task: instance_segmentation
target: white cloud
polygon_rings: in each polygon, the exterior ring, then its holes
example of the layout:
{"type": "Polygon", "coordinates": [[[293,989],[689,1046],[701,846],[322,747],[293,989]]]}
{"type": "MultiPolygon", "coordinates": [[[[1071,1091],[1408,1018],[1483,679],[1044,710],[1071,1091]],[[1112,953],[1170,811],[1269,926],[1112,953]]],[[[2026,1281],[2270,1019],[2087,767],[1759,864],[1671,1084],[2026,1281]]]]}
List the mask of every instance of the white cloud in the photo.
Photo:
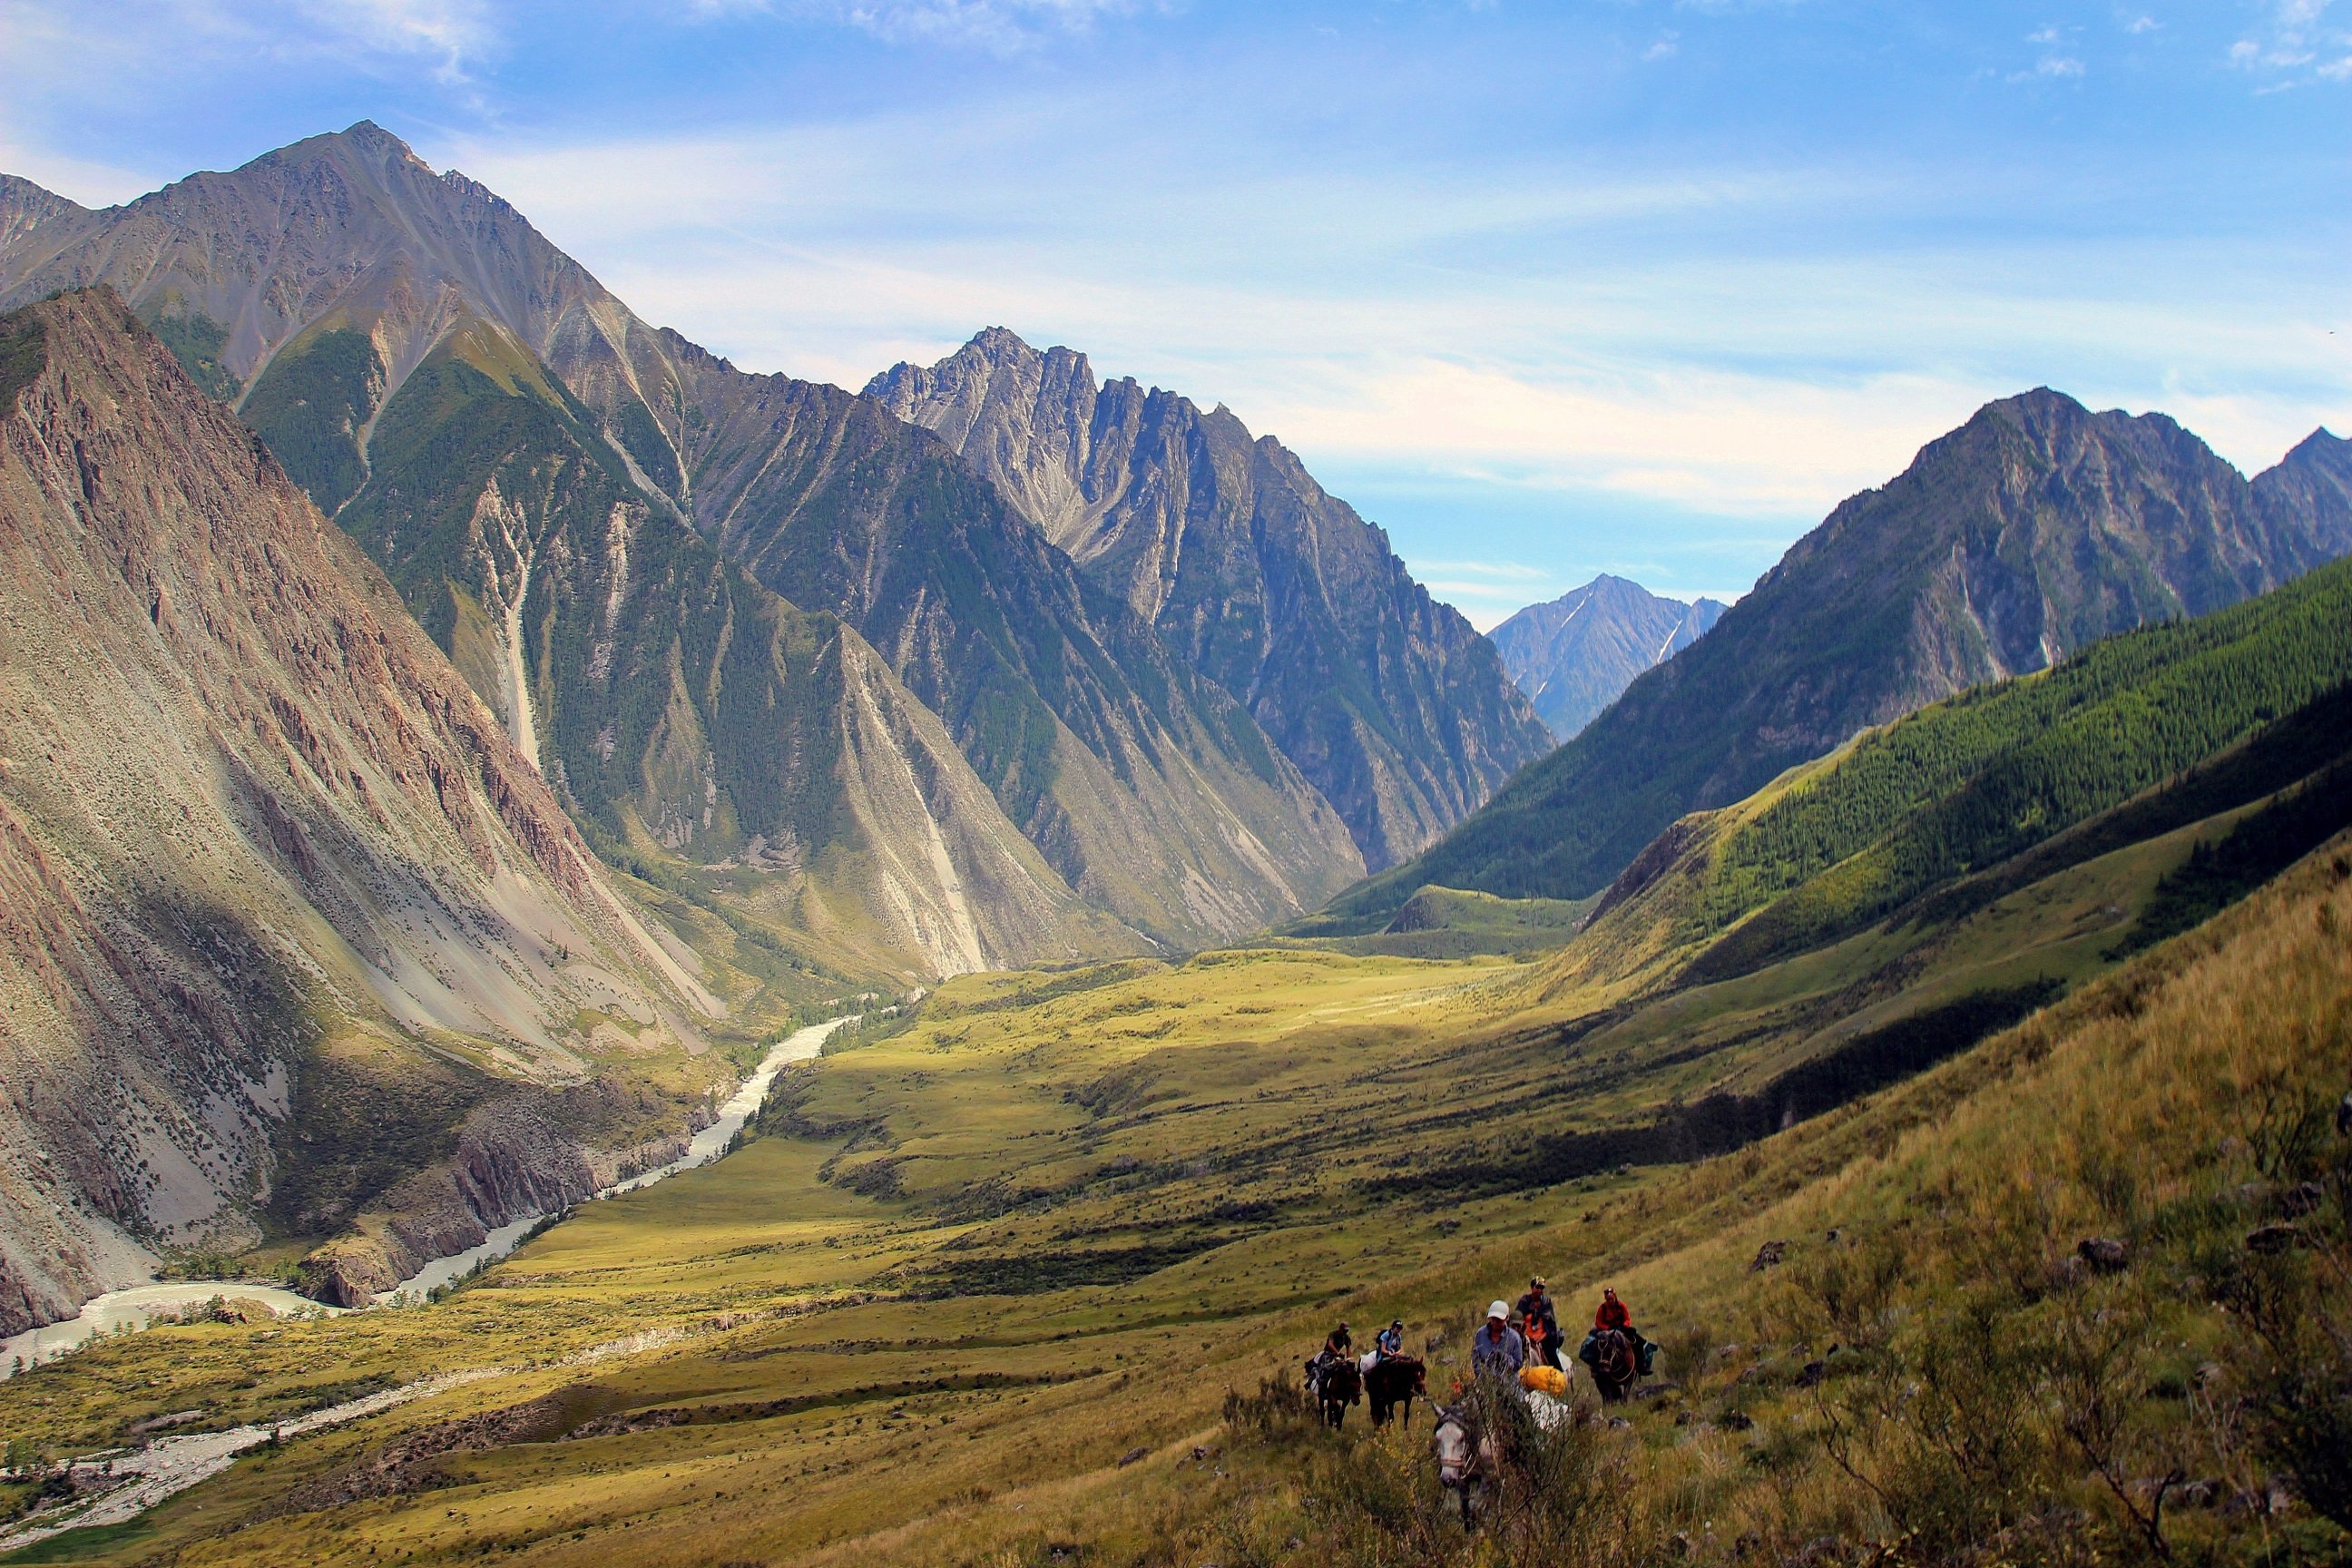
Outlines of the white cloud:
{"type": "Polygon", "coordinates": [[[2352,29],[2326,25],[2332,0],[2277,0],[2267,24],[2258,34],[2235,40],[2226,53],[2231,66],[2293,80],[2307,80],[2304,69],[2319,78],[2337,81],[2352,79],[2352,29]]]}
{"type": "Polygon", "coordinates": [[[1669,30],[1661,35],[1643,53],[1643,58],[1651,62],[1671,58],[1678,52],[1678,33],[1669,30]]]}
{"type": "MultiPolygon", "coordinates": [[[[2282,287],[2303,265],[2236,237],[1973,238],[1945,250],[1751,247],[1741,236],[1810,226],[1857,203],[1895,212],[1915,186],[1899,170],[1822,169],[1582,174],[1505,167],[1442,183],[1311,167],[1238,173],[1213,153],[1142,183],[1103,130],[1104,101],[1077,94],[1044,103],[954,107],[738,137],[537,148],[482,142],[445,156],[501,192],[645,314],[749,365],[857,384],[898,359],[933,362],[988,322],[1090,352],[1097,368],[1219,402],[1317,464],[1401,464],[1532,493],[1603,492],[1729,517],[1813,520],[1851,490],[1881,482],[1984,401],[2048,380],[2084,396],[2171,407],[2232,457],[2266,463],[2321,418],[2352,418],[2352,377],[2310,327],[2340,307],[2328,289],[2282,287]],[[2279,387],[2276,397],[2205,411],[2196,394],[2279,387]],[[1652,237],[1621,253],[1606,238],[1629,230],[1652,237]],[[1701,237],[1660,246],[1660,230],[1701,237]]],[[[1977,199],[1943,185],[1937,204],[1977,199]]]]}

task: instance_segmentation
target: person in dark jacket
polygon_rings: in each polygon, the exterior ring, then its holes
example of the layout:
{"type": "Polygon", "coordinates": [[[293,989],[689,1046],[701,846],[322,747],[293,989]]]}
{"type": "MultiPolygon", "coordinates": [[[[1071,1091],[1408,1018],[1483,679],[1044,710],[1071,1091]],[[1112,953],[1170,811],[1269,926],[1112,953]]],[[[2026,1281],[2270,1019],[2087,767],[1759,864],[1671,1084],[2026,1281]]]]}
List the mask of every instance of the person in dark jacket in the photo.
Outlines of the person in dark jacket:
{"type": "Polygon", "coordinates": [[[1549,1296],[1546,1281],[1540,1277],[1531,1279],[1528,1291],[1519,1298],[1516,1308],[1531,1353],[1546,1364],[1558,1368],[1561,1366],[1560,1349],[1561,1337],[1554,1300],[1549,1296]]]}

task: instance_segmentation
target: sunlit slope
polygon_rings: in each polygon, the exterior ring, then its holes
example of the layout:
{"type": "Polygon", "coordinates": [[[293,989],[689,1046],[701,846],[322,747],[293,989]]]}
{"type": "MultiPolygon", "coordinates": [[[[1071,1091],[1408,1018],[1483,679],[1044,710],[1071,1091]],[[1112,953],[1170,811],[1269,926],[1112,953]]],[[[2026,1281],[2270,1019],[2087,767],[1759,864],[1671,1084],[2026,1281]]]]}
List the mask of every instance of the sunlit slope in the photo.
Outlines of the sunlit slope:
{"type": "Polygon", "coordinates": [[[803,1000],[825,988],[823,973],[914,977],[1139,949],[1142,940],[1081,900],[1009,821],[945,731],[858,633],[831,615],[804,611],[754,583],[660,502],[641,493],[575,403],[550,385],[535,360],[497,328],[478,322],[412,373],[374,422],[368,478],[340,519],[386,566],[414,611],[541,764],[606,858],[664,883],[785,951],[777,981],[803,1000]]]}
{"type": "MultiPolygon", "coordinates": [[[[1878,922],[1925,931],[2064,865],[2244,805],[2303,781],[2342,757],[2352,678],[2352,563],[2338,563],[2246,604],[2194,621],[2143,629],[2097,645],[2053,670],[1986,687],[1921,710],[1791,773],[1738,805],[1686,818],[1648,847],[1601,898],[1588,931],[1550,967],[1555,985],[1592,972],[1597,963],[1688,963],[1684,980],[1723,978],[1837,941],[1878,922]]],[[[2296,852],[2334,829],[2318,824],[2296,852]]]]}
{"type": "MultiPolygon", "coordinates": [[[[2037,1346],[2095,1321],[2122,1324],[2126,1432],[2136,1463],[2187,1458],[2240,1488],[2273,1466],[2242,1428],[2217,1453],[2191,1402],[2166,1391],[2210,1360],[2246,1384],[2272,1375],[2260,1344],[2225,1331],[2208,1301],[2210,1272],[2315,1157],[2295,1132],[2352,1069],[2336,1043],[2352,1009],[2352,855],[2339,839],[2240,910],[1916,1079],[1725,1157],[1633,1180],[1608,1175],[1482,1199],[1297,1210],[1286,1230],[1130,1279],[943,1297],[899,1290],[910,1268],[963,1258],[970,1224],[908,1193],[877,1193],[822,1173],[854,1135],[765,1137],[723,1164],[583,1215],[439,1308],[278,1330],[163,1330],[0,1388],[10,1428],[94,1443],[131,1413],[194,1405],[249,1415],[319,1398],[321,1363],[381,1376],[443,1366],[541,1363],[239,1466],[91,1560],[129,1561],[170,1548],[189,1563],[510,1560],[536,1563],[985,1561],[1081,1545],[1092,1561],[1142,1563],[1254,1542],[1265,1562],[1358,1561],[1354,1510],[1316,1507],[1347,1472],[1401,1488],[1407,1520],[1426,1431],[1324,1468],[1311,1449],[1219,1425],[1223,1393],[1290,1368],[1335,1315],[1443,1326],[1442,1377],[1478,1303],[1540,1268],[1577,1304],[1609,1280],[1638,1305],[1678,1387],[1597,1453],[1641,1484],[1624,1545],[1646,1554],[1683,1531],[1710,1562],[1748,1534],[1789,1552],[1813,1539],[1999,1528],[2000,1511],[2079,1509],[2078,1531],[2132,1528],[2076,1454],[2036,1438],[2012,1495],[1975,1493],[1980,1512],[1948,1519],[1896,1468],[1906,1437],[1882,1422],[1843,1455],[1897,1500],[1881,1501],[1830,1462],[1821,1403],[1798,1373],[1821,1359],[1837,1413],[1860,1418],[1880,1378],[1905,1375],[1990,1291],[2037,1346]],[[2123,1275],[2053,1289],[2078,1239],[2122,1237],[2135,1261],[2123,1275]],[[1760,1246],[1787,1243],[1781,1271],[1748,1271],[1760,1246]]],[[[1327,1006],[1442,1007],[1422,975],[1388,990],[1353,965],[1294,1008],[1264,1014],[1266,1045],[1327,1006]]],[[[957,1016],[981,1037],[1010,987],[967,997],[957,1016]]],[[[1159,973],[1045,1001],[1054,1008],[1172,982],[1159,973]]],[[[2178,1542],[2224,1540],[2216,1514],[2175,1511],[2178,1542]]],[[[1175,1170],[1151,1190],[1208,1195],[1227,1176],[1175,1170]]],[[[1071,1227],[1103,1211],[1044,1200],[1038,1216],[1071,1227]]],[[[855,1047],[817,1069],[817,1081],[887,1043],[855,1047]]],[[[2342,1223],[2332,1209],[2301,1224],[2319,1238],[2342,1223]]]]}

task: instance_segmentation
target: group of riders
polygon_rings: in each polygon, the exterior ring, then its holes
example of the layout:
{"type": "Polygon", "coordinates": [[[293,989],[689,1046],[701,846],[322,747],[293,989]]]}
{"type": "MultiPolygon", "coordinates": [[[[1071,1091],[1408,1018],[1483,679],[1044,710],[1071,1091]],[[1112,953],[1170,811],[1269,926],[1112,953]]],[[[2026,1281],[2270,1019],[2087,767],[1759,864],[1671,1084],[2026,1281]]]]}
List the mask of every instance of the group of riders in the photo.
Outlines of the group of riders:
{"type": "MultiPolygon", "coordinates": [[[[1471,1369],[1474,1375],[1492,1375],[1507,1382],[1519,1380],[1528,1367],[1543,1366],[1566,1373],[1557,1305],[1544,1279],[1536,1276],[1514,1306],[1498,1299],[1492,1302],[1471,1343],[1471,1369]]],[[[1632,1351],[1635,1374],[1648,1376],[1656,1347],[1633,1327],[1629,1310],[1612,1287],[1604,1287],[1592,1325],[1577,1355],[1605,1384],[1614,1380],[1602,1362],[1614,1334],[1632,1351]]],[[[1405,1361],[1403,1320],[1397,1319],[1375,1335],[1371,1351],[1358,1358],[1349,1323],[1339,1321],[1306,1368],[1310,1387],[1320,1396],[1329,1373],[1352,1361],[1360,1378],[1386,1362],[1405,1361]]],[[[1550,1380],[1532,1380],[1531,1387],[1550,1380]]]]}
{"type": "MultiPolygon", "coordinates": [[[[1514,1305],[1498,1299],[1491,1302],[1471,1342],[1470,1371],[1473,1380],[1506,1389],[1524,1401],[1539,1426],[1548,1426],[1569,1413],[1559,1402],[1569,1384],[1557,1306],[1542,1277],[1536,1277],[1514,1305]]],[[[1349,1324],[1339,1321],[1306,1367],[1308,1386],[1327,1422],[1337,1427],[1360,1392],[1370,1394],[1374,1424],[1384,1423],[1390,1409],[1401,1402],[1409,1426],[1412,1398],[1427,1395],[1424,1366],[1403,1349],[1405,1324],[1398,1318],[1375,1335],[1371,1350],[1358,1356],[1349,1324]]],[[[1634,1328],[1629,1310],[1612,1288],[1605,1288],[1578,1354],[1604,1401],[1622,1400],[1637,1378],[1651,1374],[1657,1347],[1634,1328]]],[[[1464,1383],[1454,1384],[1453,1404],[1437,1405],[1436,1449],[1442,1482],[1460,1498],[1465,1527],[1471,1523],[1472,1496],[1479,1483],[1483,1444],[1475,1438],[1464,1383]]]]}

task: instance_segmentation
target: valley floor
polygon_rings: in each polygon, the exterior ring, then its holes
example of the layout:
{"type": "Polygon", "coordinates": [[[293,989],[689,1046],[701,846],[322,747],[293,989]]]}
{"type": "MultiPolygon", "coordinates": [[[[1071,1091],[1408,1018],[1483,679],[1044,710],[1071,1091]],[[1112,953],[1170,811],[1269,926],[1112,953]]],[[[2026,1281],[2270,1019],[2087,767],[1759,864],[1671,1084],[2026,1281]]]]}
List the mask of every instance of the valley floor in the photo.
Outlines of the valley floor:
{"type": "Polygon", "coordinates": [[[2168,860],[2094,863],[1907,955],[1861,944],[1656,1004],[1572,991],[1525,963],[1425,963],[1283,949],[955,982],[901,1032],[854,1037],[781,1084],[751,1142],[719,1164],[583,1211],[478,1280],[431,1305],[295,1325],[176,1327],[113,1342],[0,1386],[0,1432],[54,1455],[98,1452],[156,1413],[200,1410],[206,1427],[267,1421],[436,1374],[502,1368],[352,1426],[267,1447],[128,1525],[58,1536],[18,1560],[204,1563],[1364,1563],[1471,1559],[1427,1464],[1427,1431],[1318,1433],[1286,1392],[1328,1324],[1405,1319],[1441,1392],[1458,1373],[1475,1308],[1544,1272],[1572,1316],[1612,1282],[1667,1351],[1651,1396],[1545,1436],[1503,1432],[1502,1476],[1480,1548],[1487,1561],[2344,1561],[2341,1423],[2352,1381],[2346,1215],[2352,1161],[2329,1119],[2352,1079],[2352,852],[2341,839],[2211,924],[2116,967],[2085,957],[2168,860]],[[1578,1169],[1580,1131],[1664,1126],[1697,1095],[1774,1081],[1835,1047],[1807,999],[1931,1011],[1990,980],[2077,988],[1895,1086],[1709,1158],[1578,1169]]]}

